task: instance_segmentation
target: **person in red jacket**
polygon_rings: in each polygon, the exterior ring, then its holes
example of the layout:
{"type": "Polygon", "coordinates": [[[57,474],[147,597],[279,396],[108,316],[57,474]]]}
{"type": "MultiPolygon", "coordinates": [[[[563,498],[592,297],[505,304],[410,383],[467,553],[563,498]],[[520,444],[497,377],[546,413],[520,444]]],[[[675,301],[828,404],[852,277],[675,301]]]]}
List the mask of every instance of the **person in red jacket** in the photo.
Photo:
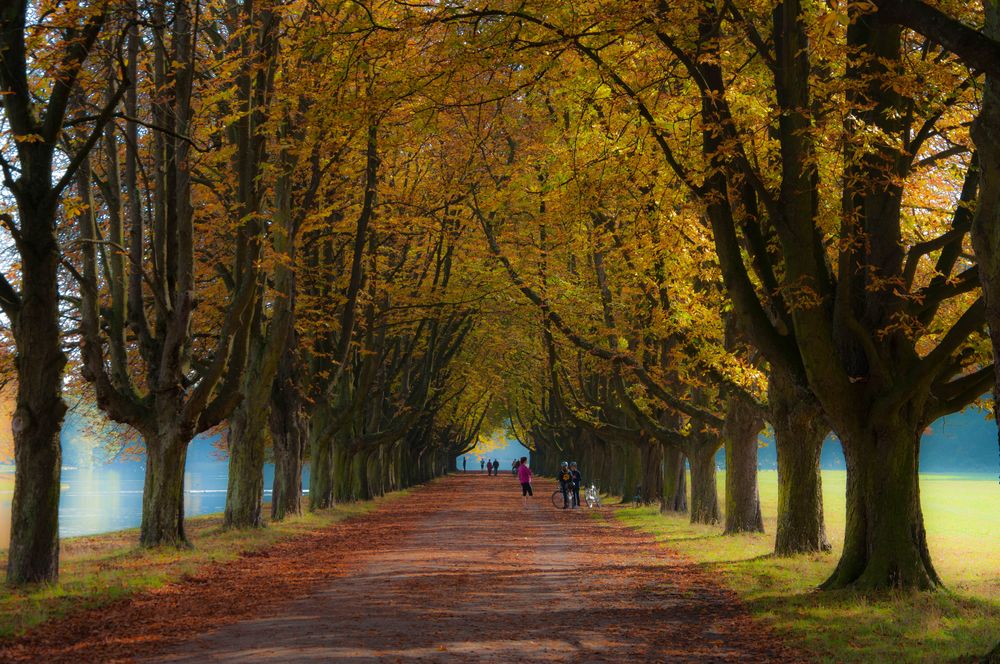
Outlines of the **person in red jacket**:
{"type": "Polygon", "coordinates": [[[527,457],[522,457],[517,468],[517,475],[522,487],[522,494],[524,506],[527,506],[527,497],[533,496],[531,484],[532,474],[530,469],[527,464],[527,457]]]}

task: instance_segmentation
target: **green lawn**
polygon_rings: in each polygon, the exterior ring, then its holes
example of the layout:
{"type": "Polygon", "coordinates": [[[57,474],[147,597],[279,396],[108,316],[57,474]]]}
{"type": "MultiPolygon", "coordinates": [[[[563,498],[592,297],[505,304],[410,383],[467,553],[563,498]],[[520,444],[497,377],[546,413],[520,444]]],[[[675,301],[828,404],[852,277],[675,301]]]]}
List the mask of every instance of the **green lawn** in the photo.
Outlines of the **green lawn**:
{"type": "MultiPolygon", "coordinates": [[[[47,620],[84,608],[100,606],[129,594],[155,588],[188,575],[196,575],[199,569],[212,562],[231,560],[243,553],[267,547],[279,540],[312,532],[349,517],[369,512],[381,503],[406,495],[405,489],[375,500],[342,505],[269,524],[266,528],[250,531],[223,531],[221,513],[185,519],[186,529],[193,548],[185,550],[173,549],[144,550],[137,547],[138,528],[97,535],[62,539],[60,554],[60,579],[58,583],[17,590],[0,585],[0,639],[16,635],[47,620]]],[[[6,569],[6,551],[0,551],[0,569],[6,569]]]]}
{"type": "MultiPolygon", "coordinates": [[[[896,593],[865,596],[851,591],[818,592],[814,589],[834,569],[843,542],[845,477],[844,471],[823,471],[827,533],[835,550],[831,554],[785,558],[771,558],[776,519],[777,479],[775,470],[760,472],[760,490],[766,535],[722,536],[720,527],[690,525],[686,516],[660,516],[654,508],[625,508],[614,512],[625,523],[656,534],[657,539],[714,571],[743,598],[752,612],[766,619],[775,629],[823,662],[921,662],[976,661],[974,655],[984,655],[1000,638],[1000,486],[991,479],[975,480],[939,475],[922,476],[921,493],[932,558],[948,590],[935,593],[896,593]]],[[[720,500],[724,490],[724,474],[719,475],[720,500]]]]}

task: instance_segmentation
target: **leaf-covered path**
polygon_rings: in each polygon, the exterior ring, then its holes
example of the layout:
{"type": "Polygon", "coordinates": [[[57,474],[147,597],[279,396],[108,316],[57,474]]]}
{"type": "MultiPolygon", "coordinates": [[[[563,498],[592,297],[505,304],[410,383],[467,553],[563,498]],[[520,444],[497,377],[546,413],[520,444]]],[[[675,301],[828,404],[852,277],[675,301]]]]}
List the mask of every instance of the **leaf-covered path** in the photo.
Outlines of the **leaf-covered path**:
{"type": "Polygon", "coordinates": [[[378,512],[213,568],[202,576],[48,626],[0,654],[26,661],[285,662],[530,662],[797,661],[798,655],[780,644],[704,572],[653,543],[651,538],[580,510],[556,510],[550,504],[551,483],[538,482],[532,504],[525,510],[516,481],[508,474],[493,478],[475,475],[444,478],[381,507],[378,512]]]}

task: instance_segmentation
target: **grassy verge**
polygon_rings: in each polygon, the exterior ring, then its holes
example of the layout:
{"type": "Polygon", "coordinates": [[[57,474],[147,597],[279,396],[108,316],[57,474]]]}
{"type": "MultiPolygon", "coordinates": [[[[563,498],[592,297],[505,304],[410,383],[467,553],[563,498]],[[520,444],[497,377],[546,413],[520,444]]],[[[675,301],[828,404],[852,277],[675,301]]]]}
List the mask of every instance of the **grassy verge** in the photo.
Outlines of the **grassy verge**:
{"type": "MultiPolygon", "coordinates": [[[[991,649],[1000,637],[1000,530],[995,527],[1000,488],[995,480],[973,480],[931,475],[922,478],[922,498],[931,555],[948,590],[935,593],[893,593],[866,595],[849,591],[819,592],[814,589],[833,571],[842,547],[844,524],[844,472],[824,472],[824,501],[828,534],[834,550],[829,554],[783,558],[772,558],[777,499],[777,480],[774,470],[760,474],[760,491],[767,535],[722,536],[720,527],[691,525],[686,516],[660,515],[654,508],[622,508],[614,513],[624,523],[654,534],[657,539],[714,573],[739,594],[751,612],[769,622],[775,630],[822,662],[926,662],[975,661],[991,649]]],[[[725,478],[720,477],[720,496],[725,478]]]]}
{"type": "MultiPolygon", "coordinates": [[[[63,616],[73,611],[102,606],[130,594],[153,589],[194,574],[210,563],[231,560],[246,552],[265,548],[281,540],[311,533],[349,517],[365,514],[384,502],[406,495],[407,491],[400,491],[376,500],[343,505],[268,524],[266,528],[250,531],[223,530],[221,513],[185,519],[186,530],[194,548],[145,550],[137,548],[138,528],[91,536],[68,538],[61,541],[60,562],[60,579],[57,583],[16,590],[0,586],[0,639],[16,636],[48,620],[63,616]]],[[[6,566],[6,552],[0,552],[0,565],[6,566]]]]}

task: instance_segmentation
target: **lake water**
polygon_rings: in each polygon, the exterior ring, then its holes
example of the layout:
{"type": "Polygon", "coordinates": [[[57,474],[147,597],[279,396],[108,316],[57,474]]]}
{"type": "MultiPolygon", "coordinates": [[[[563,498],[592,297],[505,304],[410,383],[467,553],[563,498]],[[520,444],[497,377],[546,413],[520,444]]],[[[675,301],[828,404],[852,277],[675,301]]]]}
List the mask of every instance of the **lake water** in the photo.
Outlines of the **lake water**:
{"type": "MultiPolygon", "coordinates": [[[[59,520],[61,538],[94,534],[140,526],[142,498],[145,468],[142,462],[122,462],[81,467],[66,466],[62,471],[59,520]]],[[[185,477],[185,515],[193,516],[224,511],[227,482],[228,462],[209,452],[211,444],[195,440],[189,453],[185,477]]],[[[0,474],[0,548],[6,548],[9,542],[14,470],[7,466],[0,474]]],[[[274,472],[272,464],[265,466],[265,501],[270,499],[274,472]]],[[[308,469],[304,473],[304,486],[308,486],[308,469]]]]}

